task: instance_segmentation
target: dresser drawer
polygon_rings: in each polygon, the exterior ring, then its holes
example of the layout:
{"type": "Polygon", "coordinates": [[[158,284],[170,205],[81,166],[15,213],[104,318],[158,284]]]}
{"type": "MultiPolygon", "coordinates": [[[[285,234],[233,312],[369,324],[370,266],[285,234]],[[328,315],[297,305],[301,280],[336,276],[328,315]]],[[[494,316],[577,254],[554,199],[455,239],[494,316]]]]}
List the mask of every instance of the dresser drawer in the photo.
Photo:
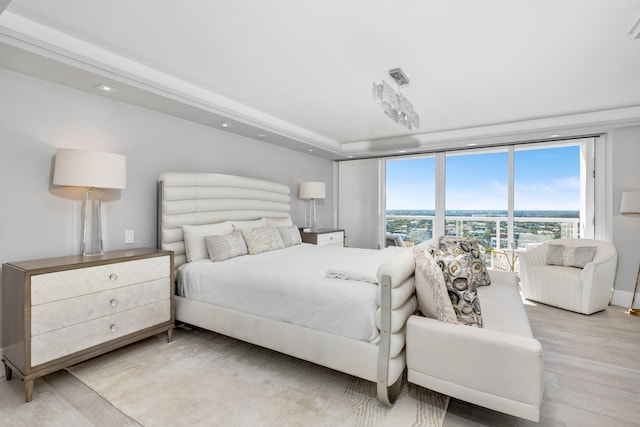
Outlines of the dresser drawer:
{"type": "Polygon", "coordinates": [[[148,282],[62,300],[57,301],[32,307],[31,314],[31,335],[34,336],[73,325],[146,305],[151,303],[170,299],[170,278],[164,278],[148,282]]]}
{"type": "Polygon", "coordinates": [[[126,335],[170,320],[170,300],[165,300],[134,309],[118,313],[32,337],[31,342],[31,365],[36,366],[126,335]]]}
{"type": "Polygon", "coordinates": [[[328,245],[343,246],[344,242],[344,234],[341,230],[336,232],[317,234],[317,245],[328,245]]]}
{"type": "Polygon", "coordinates": [[[168,278],[170,274],[170,256],[156,257],[102,265],[91,267],[34,275],[31,279],[31,305],[37,305],[117,288],[137,283],[150,281],[163,278],[168,278]]]}

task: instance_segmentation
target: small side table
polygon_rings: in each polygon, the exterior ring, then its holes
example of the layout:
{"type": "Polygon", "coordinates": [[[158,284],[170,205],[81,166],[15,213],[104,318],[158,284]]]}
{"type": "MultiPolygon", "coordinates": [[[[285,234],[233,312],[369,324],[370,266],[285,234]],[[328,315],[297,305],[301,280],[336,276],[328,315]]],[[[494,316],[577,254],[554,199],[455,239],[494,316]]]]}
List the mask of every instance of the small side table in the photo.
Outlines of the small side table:
{"type": "Polygon", "coordinates": [[[301,238],[303,242],[323,246],[330,245],[344,247],[345,234],[344,230],[340,229],[316,229],[318,230],[305,232],[306,231],[301,231],[301,238]]]}
{"type": "Polygon", "coordinates": [[[506,270],[512,272],[517,272],[519,266],[517,265],[519,254],[518,250],[509,250],[495,249],[491,251],[492,255],[492,265],[494,269],[499,270],[506,270]]]}

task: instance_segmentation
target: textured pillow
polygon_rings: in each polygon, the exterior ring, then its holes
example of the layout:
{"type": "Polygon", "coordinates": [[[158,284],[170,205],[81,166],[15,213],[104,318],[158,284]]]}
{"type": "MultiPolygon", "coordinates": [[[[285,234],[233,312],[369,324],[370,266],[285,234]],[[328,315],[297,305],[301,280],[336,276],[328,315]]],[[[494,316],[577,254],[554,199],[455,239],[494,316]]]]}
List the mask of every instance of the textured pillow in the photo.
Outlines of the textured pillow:
{"type": "Polygon", "coordinates": [[[293,225],[293,223],[291,218],[289,215],[285,217],[265,217],[264,219],[266,223],[267,226],[279,226],[277,227],[285,226],[289,226],[293,225]]]}
{"type": "Polygon", "coordinates": [[[246,228],[240,230],[248,249],[249,254],[253,255],[273,250],[285,248],[283,242],[277,227],[271,226],[266,227],[256,228],[246,228]]]}
{"type": "Polygon", "coordinates": [[[234,232],[235,231],[248,228],[259,228],[264,227],[267,225],[265,220],[266,219],[262,218],[258,220],[238,221],[230,221],[233,227],[234,232]]]}
{"type": "Polygon", "coordinates": [[[440,236],[439,241],[439,249],[456,255],[465,255],[469,258],[468,262],[472,277],[471,277],[474,287],[490,285],[491,281],[490,276],[482,258],[482,254],[476,240],[461,237],[445,236],[440,236]]]}
{"type": "Polygon", "coordinates": [[[185,244],[186,257],[188,262],[208,258],[208,252],[204,240],[204,236],[215,235],[220,235],[231,234],[233,230],[232,224],[228,221],[220,223],[199,225],[182,225],[185,244]]]}
{"type": "Polygon", "coordinates": [[[551,265],[566,266],[579,268],[583,268],[594,259],[596,251],[596,246],[586,246],[574,247],[557,244],[549,244],[546,259],[546,264],[551,265]]]}
{"type": "Polygon", "coordinates": [[[434,248],[431,253],[437,264],[441,268],[447,289],[458,322],[467,325],[482,327],[482,320],[480,302],[477,295],[476,288],[472,280],[467,256],[463,254],[453,254],[434,248]]]}
{"type": "Polygon", "coordinates": [[[450,300],[442,271],[430,253],[423,247],[417,246],[413,248],[415,266],[416,264],[415,279],[416,290],[419,308],[422,314],[427,317],[434,318],[446,323],[458,323],[457,318],[450,300]]]}
{"type": "Polygon", "coordinates": [[[300,234],[299,229],[294,224],[290,226],[281,226],[277,227],[279,233],[282,239],[284,246],[287,247],[295,245],[298,245],[302,243],[300,234]]]}
{"type": "Polygon", "coordinates": [[[238,231],[231,234],[219,236],[213,235],[204,237],[205,244],[207,248],[211,261],[216,262],[223,261],[227,259],[247,254],[248,250],[241,233],[238,231]]]}

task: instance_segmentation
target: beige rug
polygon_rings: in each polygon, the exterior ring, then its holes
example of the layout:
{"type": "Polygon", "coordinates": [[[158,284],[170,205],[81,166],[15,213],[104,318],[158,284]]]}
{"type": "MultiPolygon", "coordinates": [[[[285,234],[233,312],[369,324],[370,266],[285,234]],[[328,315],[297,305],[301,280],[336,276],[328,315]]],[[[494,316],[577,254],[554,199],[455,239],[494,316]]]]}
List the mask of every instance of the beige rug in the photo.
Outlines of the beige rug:
{"type": "Polygon", "coordinates": [[[449,397],[404,382],[401,395],[393,408],[388,408],[377,401],[375,384],[278,353],[207,331],[195,329],[189,331],[177,329],[172,343],[166,343],[166,335],[159,335],[68,369],[70,373],[106,399],[122,412],[144,426],[350,426],[442,426],[449,397]]]}

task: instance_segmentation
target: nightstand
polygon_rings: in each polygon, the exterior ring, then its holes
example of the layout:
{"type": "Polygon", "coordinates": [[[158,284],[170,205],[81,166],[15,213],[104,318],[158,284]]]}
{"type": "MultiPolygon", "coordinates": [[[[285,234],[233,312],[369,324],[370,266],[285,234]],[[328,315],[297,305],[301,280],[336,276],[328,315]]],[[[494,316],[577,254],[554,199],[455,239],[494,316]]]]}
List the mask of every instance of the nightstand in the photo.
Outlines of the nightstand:
{"type": "Polygon", "coordinates": [[[166,331],[171,342],[174,325],[173,302],[173,252],[149,248],[108,252],[99,256],[72,256],[3,264],[3,359],[7,381],[15,374],[24,382],[26,401],[31,401],[34,379],[137,341],[166,331]]]}
{"type": "Polygon", "coordinates": [[[344,230],[328,229],[317,229],[319,230],[311,231],[307,232],[301,231],[301,238],[304,243],[309,243],[322,246],[330,245],[333,246],[344,246],[344,242],[345,236],[344,230]]]}

